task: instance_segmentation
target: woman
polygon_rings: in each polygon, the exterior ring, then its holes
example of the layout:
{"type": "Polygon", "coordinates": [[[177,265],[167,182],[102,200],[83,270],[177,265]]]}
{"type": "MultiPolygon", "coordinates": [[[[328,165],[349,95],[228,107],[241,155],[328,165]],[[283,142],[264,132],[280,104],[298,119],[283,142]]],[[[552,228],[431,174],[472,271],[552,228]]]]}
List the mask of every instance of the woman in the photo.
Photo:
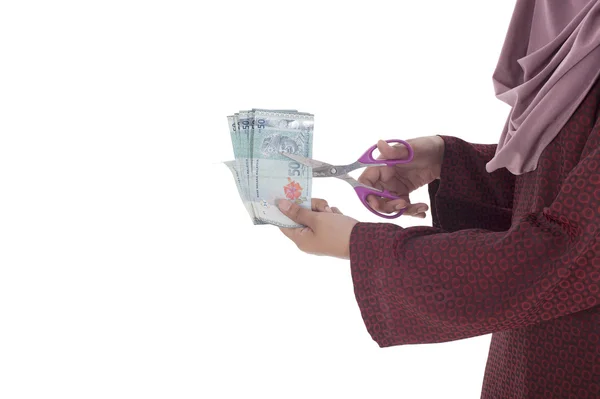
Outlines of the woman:
{"type": "MultiPolygon", "coordinates": [[[[313,200],[313,212],[282,200],[280,210],[306,228],[281,230],[305,252],[349,259],[356,297],[367,329],[379,346],[443,342],[493,333],[481,398],[600,398],[600,221],[600,0],[518,0],[494,76],[497,97],[513,106],[498,145],[471,144],[455,137],[439,135],[408,140],[415,152],[413,163],[390,167],[368,168],[360,178],[361,182],[398,193],[404,200],[369,199],[375,208],[388,213],[405,207],[405,215],[422,216],[427,204],[410,204],[409,193],[428,184],[434,226],[406,228],[390,223],[362,223],[329,208],[326,200],[313,200]]],[[[405,147],[391,147],[381,140],[378,145],[382,158],[405,157],[405,147]]]]}

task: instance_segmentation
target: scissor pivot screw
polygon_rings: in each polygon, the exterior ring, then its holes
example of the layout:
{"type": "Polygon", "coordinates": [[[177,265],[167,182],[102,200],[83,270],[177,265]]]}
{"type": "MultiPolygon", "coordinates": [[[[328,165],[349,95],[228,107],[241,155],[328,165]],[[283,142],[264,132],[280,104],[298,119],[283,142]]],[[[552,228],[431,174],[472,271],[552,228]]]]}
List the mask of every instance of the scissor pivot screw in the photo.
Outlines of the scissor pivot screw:
{"type": "Polygon", "coordinates": [[[336,174],[337,172],[336,168],[331,168],[330,171],[331,174],[336,174]]]}

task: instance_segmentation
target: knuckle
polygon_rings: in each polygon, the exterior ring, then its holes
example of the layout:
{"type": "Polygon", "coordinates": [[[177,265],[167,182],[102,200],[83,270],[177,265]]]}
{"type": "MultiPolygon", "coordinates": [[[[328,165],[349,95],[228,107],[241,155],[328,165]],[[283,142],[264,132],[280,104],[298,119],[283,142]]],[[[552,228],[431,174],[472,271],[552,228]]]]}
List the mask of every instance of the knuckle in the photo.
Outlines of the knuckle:
{"type": "Polygon", "coordinates": [[[298,216],[300,209],[300,208],[297,204],[293,203],[292,203],[288,211],[290,215],[294,216],[298,216]]]}
{"type": "Polygon", "coordinates": [[[305,218],[308,211],[308,210],[298,206],[298,208],[296,214],[299,219],[299,221],[302,220],[302,222],[305,218]]]}

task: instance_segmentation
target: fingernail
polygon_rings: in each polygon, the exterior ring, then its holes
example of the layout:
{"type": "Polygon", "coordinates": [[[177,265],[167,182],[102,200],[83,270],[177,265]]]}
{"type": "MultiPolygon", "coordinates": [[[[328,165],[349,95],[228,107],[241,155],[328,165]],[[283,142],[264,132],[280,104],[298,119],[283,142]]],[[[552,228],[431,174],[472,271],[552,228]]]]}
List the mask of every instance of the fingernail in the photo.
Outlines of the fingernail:
{"type": "Polygon", "coordinates": [[[396,210],[400,210],[401,209],[406,208],[406,204],[401,204],[403,203],[396,205],[395,208],[396,210]]]}
{"type": "Polygon", "coordinates": [[[278,202],[278,206],[282,211],[286,211],[290,209],[291,205],[291,203],[287,200],[281,200],[278,202]]]}
{"type": "Polygon", "coordinates": [[[328,206],[326,206],[325,209],[326,212],[330,212],[331,214],[332,211],[330,207],[328,206]]]}

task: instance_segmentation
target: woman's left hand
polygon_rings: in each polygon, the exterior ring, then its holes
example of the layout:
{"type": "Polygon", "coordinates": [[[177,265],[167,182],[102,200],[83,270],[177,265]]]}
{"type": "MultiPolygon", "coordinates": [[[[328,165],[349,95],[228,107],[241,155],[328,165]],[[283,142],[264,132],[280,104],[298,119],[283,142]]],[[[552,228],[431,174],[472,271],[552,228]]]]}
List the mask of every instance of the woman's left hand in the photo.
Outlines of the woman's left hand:
{"type": "Polygon", "coordinates": [[[329,208],[326,201],[321,199],[312,199],[312,210],[301,207],[297,204],[284,200],[279,201],[278,207],[289,219],[308,227],[300,228],[280,228],[281,231],[297,245],[299,249],[306,253],[323,256],[331,256],[349,260],[349,245],[350,237],[353,227],[358,221],[341,213],[337,208],[329,208]]]}

